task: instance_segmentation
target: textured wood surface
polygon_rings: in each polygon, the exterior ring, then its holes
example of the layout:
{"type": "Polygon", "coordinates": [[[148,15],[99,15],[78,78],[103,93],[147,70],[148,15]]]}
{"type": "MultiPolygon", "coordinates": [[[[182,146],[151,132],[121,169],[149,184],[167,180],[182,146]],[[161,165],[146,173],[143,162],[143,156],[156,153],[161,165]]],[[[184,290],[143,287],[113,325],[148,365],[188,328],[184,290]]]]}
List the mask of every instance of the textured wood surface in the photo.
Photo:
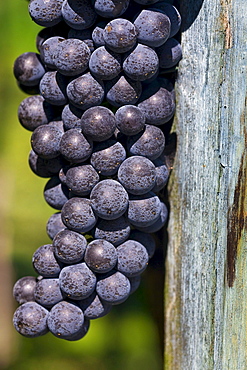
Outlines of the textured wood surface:
{"type": "Polygon", "coordinates": [[[169,197],[171,209],[169,224],[169,240],[166,264],[165,295],[165,369],[201,370],[214,369],[247,370],[247,173],[247,127],[246,123],[247,57],[247,0],[180,0],[180,11],[183,18],[182,35],[183,60],[180,62],[177,85],[177,111],[173,129],[177,135],[177,147],[174,168],[169,183],[169,197]]]}

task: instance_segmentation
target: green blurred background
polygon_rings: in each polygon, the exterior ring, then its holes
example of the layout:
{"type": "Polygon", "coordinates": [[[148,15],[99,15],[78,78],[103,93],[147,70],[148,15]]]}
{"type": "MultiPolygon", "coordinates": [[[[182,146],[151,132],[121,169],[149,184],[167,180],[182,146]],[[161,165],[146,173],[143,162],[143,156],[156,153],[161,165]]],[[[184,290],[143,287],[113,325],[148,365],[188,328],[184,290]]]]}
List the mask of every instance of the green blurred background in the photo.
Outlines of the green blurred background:
{"type": "Polygon", "coordinates": [[[47,180],[35,176],[29,168],[27,159],[30,149],[30,133],[19,124],[17,117],[18,104],[27,96],[19,90],[12,73],[13,61],[21,54],[28,51],[36,51],[35,43],[36,35],[41,28],[29,19],[26,0],[2,0],[0,4],[0,27],[1,31],[0,44],[1,55],[0,64],[0,171],[0,282],[0,369],[31,370],[35,369],[92,370],[140,370],[159,370],[163,368],[162,362],[162,303],[163,275],[162,252],[158,254],[143,275],[141,286],[124,304],[114,307],[110,315],[92,322],[87,336],[78,342],[69,342],[58,339],[49,334],[37,339],[27,339],[18,334],[12,327],[12,315],[17,306],[12,297],[12,286],[17,279],[26,275],[35,275],[31,262],[32,254],[39,246],[50,242],[45,230],[47,220],[54,211],[43,200],[43,189],[47,180]]]}

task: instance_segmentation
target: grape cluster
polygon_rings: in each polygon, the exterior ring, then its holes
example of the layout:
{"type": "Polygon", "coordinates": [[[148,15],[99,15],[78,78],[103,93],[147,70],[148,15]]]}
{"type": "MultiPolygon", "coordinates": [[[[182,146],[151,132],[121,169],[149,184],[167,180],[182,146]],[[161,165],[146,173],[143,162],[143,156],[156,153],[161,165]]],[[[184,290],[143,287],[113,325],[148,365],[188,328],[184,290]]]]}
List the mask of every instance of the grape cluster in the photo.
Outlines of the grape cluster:
{"type": "Polygon", "coordinates": [[[166,76],[167,71],[174,67],[181,58],[181,47],[175,36],[179,30],[181,20],[177,8],[163,1],[147,0],[30,0],[29,12],[32,19],[43,28],[36,38],[37,53],[27,52],[18,57],[14,64],[14,74],[21,89],[30,95],[21,102],[18,111],[18,117],[22,126],[31,132],[31,151],[29,155],[29,166],[36,175],[48,179],[44,189],[44,200],[57,211],[47,221],[47,233],[51,240],[50,244],[40,246],[33,254],[32,263],[38,277],[28,276],[19,279],[13,287],[14,297],[20,305],[15,312],[13,320],[16,331],[27,337],[37,337],[49,331],[57,337],[72,341],[82,338],[88,332],[90,320],[105,316],[112,307],[125,301],[139,286],[141,275],[155,251],[154,234],[166,224],[168,210],[158,194],[167,184],[169,171],[164,159],[165,140],[164,125],[173,117],[175,110],[175,98],[173,84],[166,76]]]}

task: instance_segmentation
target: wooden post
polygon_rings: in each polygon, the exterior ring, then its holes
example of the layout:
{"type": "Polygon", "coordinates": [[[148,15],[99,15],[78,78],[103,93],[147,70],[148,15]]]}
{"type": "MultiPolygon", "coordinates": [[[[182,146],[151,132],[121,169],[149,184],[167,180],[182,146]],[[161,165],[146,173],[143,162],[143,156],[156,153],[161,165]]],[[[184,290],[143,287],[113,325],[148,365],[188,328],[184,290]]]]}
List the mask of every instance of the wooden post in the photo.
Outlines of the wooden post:
{"type": "Polygon", "coordinates": [[[246,0],[180,0],[180,11],[183,19],[182,36],[183,59],[180,63],[177,84],[177,111],[173,129],[177,135],[177,147],[173,173],[169,182],[169,199],[171,208],[169,224],[169,240],[166,264],[165,293],[165,369],[178,370],[242,370],[247,369],[247,236],[246,232],[247,220],[247,151],[246,100],[247,80],[247,4],[246,0]]]}

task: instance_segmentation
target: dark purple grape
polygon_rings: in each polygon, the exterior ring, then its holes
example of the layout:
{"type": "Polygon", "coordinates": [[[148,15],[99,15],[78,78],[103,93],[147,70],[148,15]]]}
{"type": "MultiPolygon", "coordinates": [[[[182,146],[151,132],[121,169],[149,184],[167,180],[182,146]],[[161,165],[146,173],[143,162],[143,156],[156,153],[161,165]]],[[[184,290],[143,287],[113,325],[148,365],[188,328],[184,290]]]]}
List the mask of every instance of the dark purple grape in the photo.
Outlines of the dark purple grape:
{"type": "Polygon", "coordinates": [[[92,38],[92,32],[90,29],[76,30],[71,28],[68,33],[68,38],[78,39],[86,43],[86,44],[89,48],[92,54],[95,49],[94,44],[92,38]]]}
{"type": "Polygon", "coordinates": [[[149,258],[152,258],[155,252],[156,246],[156,244],[153,236],[148,233],[137,230],[132,230],[130,234],[130,235],[129,239],[134,240],[142,244],[147,250],[149,258]]]}
{"type": "Polygon", "coordinates": [[[92,190],[90,196],[91,205],[97,215],[103,219],[109,220],[113,220],[118,218],[124,214],[127,209],[128,205],[128,195],[126,191],[122,185],[118,182],[114,180],[110,179],[106,179],[99,182],[92,190]]]}
{"type": "Polygon", "coordinates": [[[147,80],[156,74],[158,70],[159,66],[159,60],[157,55],[155,51],[151,47],[138,43],[136,47],[125,59],[123,63],[123,70],[127,76],[133,80],[139,81],[143,81],[147,80]]]}
{"type": "Polygon", "coordinates": [[[22,126],[26,129],[32,131],[39,126],[46,124],[54,118],[54,110],[52,106],[44,100],[43,96],[38,95],[34,95],[26,98],[20,103],[18,110],[18,118],[22,126]]]}
{"type": "Polygon", "coordinates": [[[75,76],[80,74],[84,72],[88,67],[88,65],[91,54],[90,50],[86,44],[86,43],[78,39],[74,39],[70,38],[59,43],[56,50],[54,57],[54,63],[58,72],[64,75],[69,76],[75,76]]]}
{"type": "Polygon", "coordinates": [[[105,240],[101,239],[97,239],[90,242],[87,247],[85,253],[84,260],[88,266],[93,272],[98,273],[105,273],[111,271],[115,267],[117,260],[117,256],[116,249],[113,244],[105,240]]]}
{"type": "Polygon", "coordinates": [[[109,139],[113,134],[115,130],[116,126],[116,122],[115,117],[111,110],[103,106],[97,106],[87,109],[83,114],[81,120],[81,126],[83,134],[88,138],[94,141],[103,141],[109,139]]]}
{"type": "Polygon", "coordinates": [[[85,237],[79,233],[75,232],[71,230],[66,229],[57,233],[53,240],[54,252],[58,260],[64,263],[69,264],[79,263],[82,259],[86,250],[87,242],[85,237]]]}
{"type": "Polygon", "coordinates": [[[92,37],[95,47],[97,48],[105,45],[104,37],[103,36],[103,32],[105,27],[108,22],[106,21],[101,21],[96,24],[92,32],[92,37]]]}
{"type": "Polygon", "coordinates": [[[169,37],[172,37],[177,34],[180,28],[181,24],[181,17],[177,9],[171,4],[169,4],[167,0],[165,1],[159,1],[157,2],[148,9],[162,12],[168,16],[170,20],[171,24],[171,28],[169,37]]]}
{"type": "Polygon", "coordinates": [[[122,216],[114,220],[106,220],[100,219],[96,225],[95,229],[94,234],[95,239],[102,239],[106,240],[111,243],[115,246],[119,245],[127,240],[130,234],[130,224],[126,218],[126,217],[122,216]]]}
{"type": "Polygon", "coordinates": [[[171,68],[175,66],[180,60],[182,57],[182,49],[181,45],[177,40],[173,38],[169,38],[163,45],[156,49],[157,54],[159,59],[159,63],[161,68],[171,68]]]}
{"type": "Polygon", "coordinates": [[[101,104],[104,98],[104,88],[102,83],[99,83],[89,72],[73,80],[68,84],[67,89],[67,94],[69,99],[72,104],[81,109],[85,110],[93,106],[96,106],[101,104]]]}
{"type": "Polygon", "coordinates": [[[40,49],[40,56],[43,62],[48,68],[52,69],[56,69],[56,67],[54,63],[54,60],[56,53],[57,48],[59,44],[65,40],[66,39],[60,36],[52,36],[44,41],[40,46],[39,51],[40,49]]]}
{"type": "Polygon", "coordinates": [[[25,86],[34,86],[38,85],[41,79],[45,73],[45,69],[40,59],[39,55],[33,52],[27,52],[22,54],[15,60],[14,65],[13,71],[14,75],[18,82],[25,86]]]}
{"type": "Polygon", "coordinates": [[[34,292],[35,301],[42,306],[49,309],[50,308],[59,302],[63,300],[63,296],[59,285],[59,279],[57,278],[44,278],[37,282],[34,292]]]}
{"type": "Polygon", "coordinates": [[[169,171],[167,167],[164,163],[160,158],[157,158],[153,163],[155,164],[156,174],[156,178],[155,185],[152,190],[154,192],[158,192],[164,188],[167,183],[169,176],[169,171]]]}
{"type": "Polygon", "coordinates": [[[111,176],[117,173],[117,171],[121,163],[125,160],[126,156],[126,151],[121,143],[112,139],[107,140],[95,145],[93,152],[90,159],[90,162],[94,168],[98,171],[98,173],[104,176],[111,176]]]}
{"type": "Polygon", "coordinates": [[[46,334],[48,331],[47,320],[49,311],[35,302],[26,302],[17,308],[14,314],[13,319],[13,324],[16,330],[22,335],[29,338],[34,338],[46,334]]]}
{"type": "Polygon", "coordinates": [[[52,126],[58,128],[62,133],[63,135],[65,131],[64,128],[63,121],[61,120],[55,120],[50,122],[49,121],[48,126],[52,126]]]}
{"type": "Polygon", "coordinates": [[[152,10],[148,10],[144,9],[141,12],[135,20],[134,24],[137,30],[138,35],[137,38],[140,43],[147,45],[151,47],[156,47],[160,46],[166,42],[170,35],[171,23],[169,17],[163,13],[152,10]]]}
{"type": "Polygon", "coordinates": [[[59,274],[61,270],[60,264],[57,261],[54,255],[54,248],[51,244],[47,244],[39,247],[34,253],[32,259],[33,266],[36,272],[44,277],[58,277],[59,274]]]}
{"type": "Polygon", "coordinates": [[[164,80],[164,84],[162,79],[157,79],[159,80],[149,85],[149,89],[145,90],[139,102],[138,106],[145,116],[146,118],[146,123],[154,125],[161,125],[169,121],[173,116],[175,112],[175,100],[174,91],[165,85],[167,85],[166,80],[164,80]]]}
{"type": "Polygon", "coordinates": [[[98,295],[94,291],[89,297],[78,302],[79,306],[82,310],[84,314],[84,317],[90,320],[102,317],[109,313],[112,307],[112,305],[106,303],[101,301],[98,295]]]}
{"type": "Polygon", "coordinates": [[[130,294],[132,294],[139,288],[141,281],[141,275],[135,275],[137,276],[129,277],[128,278],[130,282],[131,286],[130,294]]]}
{"type": "Polygon", "coordinates": [[[66,337],[66,340],[71,341],[76,341],[82,339],[87,333],[89,329],[90,325],[90,320],[89,320],[84,317],[84,323],[80,330],[76,334],[72,335],[71,335],[68,337],[66,337]]]}
{"type": "Polygon", "coordinates": [[[51,159],[56,157],[59,156],[60,152],[59,145],[60,147],[60,142],[63,135],[63,133],[58,128],[51,126],[47,125],[43,125],[38,127],[33,131],[31,138],[31,144],[32,148],[36,154],[42,158],[47,159],[51,159]]]}
{"type": "Polygon", "coordinates": [[[62,269],[59,277],[60,287],[64,294],[69,298],[75,300],[81,300],[90,296],[93,292],[95,288],[97,279],[95,275],[86,264],[85,262],[67,266],[62,269]]]}
{"type": "Polygon", "coordinates": [[[46,178],[53,176],[58,174],[60,170],[64,165],[64,161],[62,157],[60,156],[50,159],[45,159],[40,157],[32,150],[31,149],[29,156],[29,165],[32,171],[38,176],[46,178]]]}
{"type": "Polygon", "coordinates": [[[140,132],[144,129],[145,125],[145,117],[144,115],[139,108],[134,105],[124,105],[117,110],[115,114],[116,123],[117,127],[121,133],[122,133],[129,136],[138,134],[140,132]]]}
{"type": "Polygon", "coordinates": [[[74,195],[81,196],[89,195],[94,186],[98,183],[100,179],[98,174],[94,168],[90,165],[88,164],[84,164],[86,165],[81,165],[69,168],[67,172],[66,173],[66,183],[70,191],[72,191],[74,195]]]}
{"type": "Polygon", "coordinates": [[[96,225],[97,219],[91,206],[90,200],[85,198],[79,198],[75,197],[68,200],[63,207],[61,213],[62,220],[64,224],[68,229],[79,232],[86,232],[90,230],[96,225]]]}
{"type": "Polygon", "coordinates": [[[37,283],[37,279],[35,277],[31,276],[26,276],[17,280],[13,288],[13,296],[18,303],[21,304],[31,301],[34,301],[34,290],[37,283]]]}
{"type": "Polygon", "coordinates": [[[44,191],[44,196],[45,200],[49,205],[55,209],[60,210],[61,210],[66,201],[69,199],[69,191],[67,187],[61,183],[61,182],[57,176],[54,176],[50,179],[49,179],[45,186],[44,191]]]}
{"type": "Polygon", "coordinates": [[[60,142],[60,150],[61,154],[64,158],[72,163],[78,163],[83,162],[89,158],[93,150],[93,145],[91,141],[86,139],[84,135],[77,129],[71,129],[67,131],[63,134],[63,135],[60,142]]]}
{"type": "Polygon", "coordinates": [[[139,195],[147,193],[152,189],[155,184],[156,175],[155,168],[154,164],[147,158],[139,156],[133,156],[126,159],[120,166],[118,172],[118,179],[119,181],[129,193],[139,195]]]}
{"type": "Polygon", "coordinates": [[[71,337],[77,336],[84,328],[84,316],[82,310],[77,306],[75,304],[64,301],[62,301],[53,306],[48,316],[48,320],[47,321],[50,332],[55,336],[59,338],[67,340],[71,340],[71,337]]]}
{"type": "Polygon", "coordinates": [[[78,30],[83,30],[88,28],[92,26],[95,22],[97,18],[97,14],[95,13],[90,0],[64,0],[62,8],[62,13],[64,21],[72,28],[78,30]]]}
{"type": "Polygon", "coordinates": [[[149,233],[154,233],[162,229],[167,221],[168,215],[168,211],[166,206],[162,201],[161,204],[161,210],[158,218],[154,223],[149,226],[145,226],[141,227],[142,226],[136,226],[137,229],[144,232],[149,233]]]}
{"type": "Polygon", "coordinates": [[[105,277],[103,277],[97,282],[96,287],[96,291],[100,299],[110,304],[115,305],[119,304],[125,301],[128,297],[130,293],[131,285],[130,287],[130,282],[127,277],[118,271],[114,272],[107,273],[105,277]]]}
{"type": "Polygon", "coordinates": [[[61,116],[64,126],[65,130],[73,129],[76,128],[81,129],[81,117],[83,113],[84,112],[71,104],[67,104],[64,108],[61,116]]]}
{"type": "Polygon", "coordinates": [[[56,71],[50,71],[45,73],[40,82],[40,93],[48,103],[59,106],[61,105],[65,105],[67,102],[67,98],[66,91],[67,81],[66,77],[56,71]]]}
{"type": "Polygon", "coordinates": [[[61,218],[61,213],[59,212],[50,216],[50,217],[48,220],[46,227],[47,234],[51,240],[53,240],[57,233],[65,229],[65,226],[61,218]]]}
{"type": "Polygon", "coordinates": [[[136,135],[129,137],[127,141],[127,147],[131,155],[144,156],[151,160],[157,159],[162,153],[165,147],[165,136],[160,128],[152,125],[145,125],[145,129],[143,131],[136,135]]]}
{"type": "Polygon", "coordinates": [[[121,78],[117,78],[110,81],[109,82],[106,86],[107,91],[106,98],[109,103],[115,107],[119,107],[125,105],[131,105],[136,103],[139,99],[141,95],[142,90],[142,86],[140,82],[141,81],[136,81],[130,80],[130,79],[123,76],[119,77],[121,78]]]}
{"type": "Polygon", "coordinates": [[[120,73],[122,68],[121,65],[121,57],[120,55],[107,50],[106,50],[105,46],[101,46],[96,49],[92,54],[89,63],[89,68],[91,73],[97,78],[104,80],[110,80],[116,77],[120,73]]]}
{"type": "Polygon", "coordinates": [[[107,47],[114,52],[119,53],[124,53],[132,49],[135,45],[137,41],[137,37],[138,33],[136,28],[134,24],[126,19],[118,18],[110,21],[105,27],[103,33],[104,40],[107,47]]]}
{"type": "Polygon", "coordinates": [[[132,240],[128,240],[116,248],[117,256],[117,269],[122,273],[128,277],[132,277],[141,274],[146,268],[148,264],[149,258],[146,248],[140,243],[136,241],[132,240]]]}
{"type": "Polygon", "coordinates": [[[38,32],[36,39],[36,47],[39,52],[40,52],[42,44],[48,39],[52,37],[56,37],[67,38],[69,29],[65,22],[62,21],[57,24],[57,25],[49,27],[43,28],[38,32]]]}
{"type": "Polygon", "coordinates": [[[29,13],[33,21],[39,25],[45,27],[50,27],[55,25],[62,21],[62,8],[63,0],[33,0],[29,2],[29,13]]]}
{"type": "Polygon", "coordinates": [[[142,227],[144,232],[145,228],[155,223],[158,219],[160,215],[162,206],[160,201],[157,195],[152,192],[142,195],[134,195],[130,196],[129,205],[127,216],[130,223],[137,228],[142,227]]]}
{"type": "Polygon", "coordinates": [[[94,0],[94,9],[96,13],[105,18],[116,18],[120,16],[124,13],[127,8],[129,4],[129,0],[94,0]]]}

